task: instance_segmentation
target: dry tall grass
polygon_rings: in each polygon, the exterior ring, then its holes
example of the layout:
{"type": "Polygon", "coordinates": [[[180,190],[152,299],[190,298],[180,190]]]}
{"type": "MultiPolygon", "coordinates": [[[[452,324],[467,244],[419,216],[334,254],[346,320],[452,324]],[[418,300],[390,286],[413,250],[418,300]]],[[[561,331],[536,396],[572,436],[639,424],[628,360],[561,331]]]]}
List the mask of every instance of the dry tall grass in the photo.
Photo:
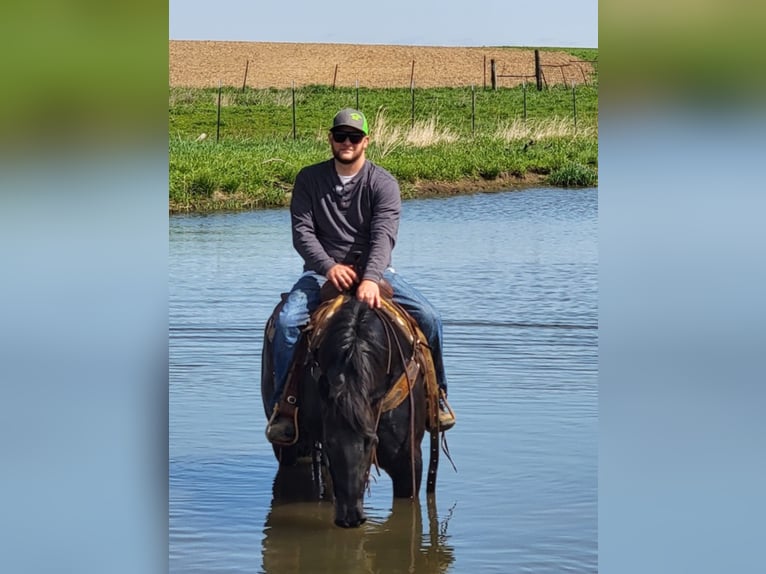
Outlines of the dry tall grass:
{"type": "Polygon", "coordinates": [[[542,120],[527,120],[517,119],[512,122],[500,125],[494,133],[494,137],[510,142],[529,138],[534,139],[561,137],[571,138],[576,137],[588,137],[595,136],[597,128],[590,125],[586,126],[578,125],[576,129],[573,120],[569,118],[556,117],[542,120]]]}
{"type": "Polygon", "coordinates": [[[416,120],[413,126],[408,128],[391,124],[387,118],[385,109],[380,108],[376,113],[370,135],[371,140],[375,142],[378,155],[382,158],[403,145],[414,147],[428,147],[443,143],[452,143],[458,140],[459,136],[447,128],[439,127],[438,116],[433,116],[426,120],[416,120]]]}
{"type": "MultiPolygon", "coordinates": [[[[385,108],[379,108],[371,123],[370,138],[375,146],[375,155],[378,160],[403,147],[414,147],[423,148],[430,147],[443,143],[454,143],[463,139],[471,139],[466,135],[462,136],[445,127],[440,127],[438,116],[433,116],[426,120],[416,120],[413,127],[394,124],[388,119],[385,108]]],[[[490,136],[494,139],[510,142],[525,140],[539,140],[549,138],[585,138],[597,136],[597,126],[580,124],[575,128],[572,118],[561,117],[538,120],[526,120],[520,119],[500,124],[490,136]]],[[[317,141],[327,141],[327,131],[321,128],[316,135],[317,141]]]]}

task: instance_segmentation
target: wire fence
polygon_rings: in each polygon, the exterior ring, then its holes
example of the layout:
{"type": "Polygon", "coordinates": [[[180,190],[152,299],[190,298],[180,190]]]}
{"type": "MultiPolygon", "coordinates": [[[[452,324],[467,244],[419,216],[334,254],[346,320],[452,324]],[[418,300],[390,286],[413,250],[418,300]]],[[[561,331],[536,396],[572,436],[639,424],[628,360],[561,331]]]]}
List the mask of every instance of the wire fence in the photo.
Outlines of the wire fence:
{"type": "Polygon", "coordinates": [[[463,88],[422,88],[372,89],[358,85],[352,88],[333,88],[329,86],[312,86],[259,90],[219,85],[215,90],[170,89],[170,131],[186,138],[208,137],[214,134],[215,140],[256,138],[267,139],[301,139],[326,137],[328,119],[339,109],[351,106],[367,114],[373,133],[384,122],[388,127],[406,130],[422,129],[452,133],[457,136],[476,136],[494,133],[511,125],[556,121],[575,134],[597,125],[598,105],[597,86],[576,84],[569,87],[559,84],[537,91],[533,82],[524,82],[513,88],[484,89],[474,86],[463,88]]]}

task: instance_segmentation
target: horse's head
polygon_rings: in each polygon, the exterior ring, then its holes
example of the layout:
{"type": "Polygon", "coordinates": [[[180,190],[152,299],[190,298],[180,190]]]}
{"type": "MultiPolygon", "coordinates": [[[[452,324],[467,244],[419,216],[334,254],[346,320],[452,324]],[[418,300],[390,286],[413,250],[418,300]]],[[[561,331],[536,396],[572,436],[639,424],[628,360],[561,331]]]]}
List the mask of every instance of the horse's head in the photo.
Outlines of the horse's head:
{"type": "Polygon", "coordinates": [[[329,464],[335,498],[335,524],[344,527],[357,527],[366,520],[363,509],[363,498],[377,436],[378,415],[376,406],[387,390],[388,376],[388,350],[384,328],[377,314],[365,304],[350,297],[329,320],[314,355],[320,370],[319,387],[324,435],[323,443],[329,464]]]}

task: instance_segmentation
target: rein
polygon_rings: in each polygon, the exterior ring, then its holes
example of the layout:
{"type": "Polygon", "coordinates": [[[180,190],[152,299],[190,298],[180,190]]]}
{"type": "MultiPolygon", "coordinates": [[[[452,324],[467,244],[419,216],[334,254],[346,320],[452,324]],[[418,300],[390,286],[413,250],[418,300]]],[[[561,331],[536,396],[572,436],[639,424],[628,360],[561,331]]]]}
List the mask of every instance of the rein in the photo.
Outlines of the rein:
{"type": "MultiPolygon", "coordinates": [[[[383,325],[387,340],[388,358],[387,375],[391,376],[392,358],[392,338],[396,345],[401,365],[407,382],[410,411],[410,454],[412,489],[412,499],[416,497],[415,449],[415,433],[414,422],[415,418],[413,394],[414,383],[407,368],[408,363],[401,344],[387,315],[379,309],[373,309],[383,325]]],[[[372,465],[375,465],[376,471],[380,474],[377,462],[377,442],[373,447],[371,453],[371,461],[365,477],[365,486],[369,488],[369,477],[372,465]]],[[[381,399],[378,405],[375,430],[376,434],[378,429],[384,401],[381,399]]],[[[414,347],[412,361],[416,355],[414,347]]]]}

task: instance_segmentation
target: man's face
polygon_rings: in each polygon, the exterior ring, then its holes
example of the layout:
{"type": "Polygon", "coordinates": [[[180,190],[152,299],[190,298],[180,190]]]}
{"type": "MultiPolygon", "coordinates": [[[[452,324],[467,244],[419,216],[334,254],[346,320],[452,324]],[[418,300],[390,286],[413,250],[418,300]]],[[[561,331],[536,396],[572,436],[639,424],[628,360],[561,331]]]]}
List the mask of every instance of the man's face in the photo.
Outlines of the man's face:
{"type": "Polygon", "coordinates": [[[329,133],[329,140],[334,158],[339,162],[345,164],[349,164],[353,163],[363,155],[369,142],[369,138],[361,131],[346,127],[339,127],[329,133]]]}

